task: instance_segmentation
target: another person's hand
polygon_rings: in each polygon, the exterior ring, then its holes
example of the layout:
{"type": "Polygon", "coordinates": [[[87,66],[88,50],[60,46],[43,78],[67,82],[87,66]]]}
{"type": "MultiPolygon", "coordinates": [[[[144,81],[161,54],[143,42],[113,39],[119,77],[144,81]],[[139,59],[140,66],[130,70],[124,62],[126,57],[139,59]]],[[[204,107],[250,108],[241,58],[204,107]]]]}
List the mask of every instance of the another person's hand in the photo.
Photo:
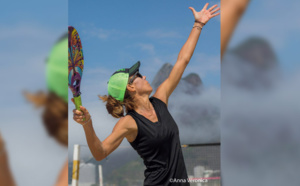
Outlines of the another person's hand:
{"type": "Polygon", "coordinates": [[[215,13],[221,9],[217,6],[219,5],[214,5],[208,9],[207,8],[209,4],[210,3],[206,3],[202,10],[198,12],[192,7],[189,7],[190,10],[192,10],[195,20],[195,21],[200,23],[205,24],[212,18],[220,14],[221,13],[215,13]]]}
{"type": "MultiPolygon", "coordinates": [[[[81,106],[80,107],[81,111],[80,111],[76,109],[73,110],[73,117],[74,121],[75,121],[80,124],[83,125],[87,124],[89,121],[90,123],[91,117],[88,111],[85,107],[81,106]]],[[[75,105],[73,97],[71,100],[74,104],[75,105]]]]}

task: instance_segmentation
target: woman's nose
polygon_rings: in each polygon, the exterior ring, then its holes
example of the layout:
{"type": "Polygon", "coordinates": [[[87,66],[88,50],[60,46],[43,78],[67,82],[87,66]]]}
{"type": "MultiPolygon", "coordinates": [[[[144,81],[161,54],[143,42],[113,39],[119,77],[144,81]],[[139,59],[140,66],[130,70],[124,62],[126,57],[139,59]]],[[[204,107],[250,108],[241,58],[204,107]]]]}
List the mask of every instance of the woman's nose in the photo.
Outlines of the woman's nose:
{"type": "Polygon", "coordinates": [[[143,76],[143,79],[146,80],[146,76],[143,76]]]}

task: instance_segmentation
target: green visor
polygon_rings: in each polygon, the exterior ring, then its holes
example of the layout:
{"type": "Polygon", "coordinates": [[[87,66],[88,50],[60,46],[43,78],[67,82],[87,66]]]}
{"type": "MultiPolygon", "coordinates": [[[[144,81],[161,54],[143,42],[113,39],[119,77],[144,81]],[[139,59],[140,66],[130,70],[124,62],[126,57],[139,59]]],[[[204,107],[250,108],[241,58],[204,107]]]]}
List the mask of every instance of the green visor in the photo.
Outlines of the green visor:
{"type": "Polygon", "coordinates": [[[129,77],[138,71],[139,71],[140,63],[140,61],[136,62],[131,68],[126,68],[120,69],[113,73],[113,74],[110,78],[108,84],[108,95],[109,95],[115,98],[116,100],[123,101],[124,99],[125,94],[127,85],[128,83],[129,77]]]}

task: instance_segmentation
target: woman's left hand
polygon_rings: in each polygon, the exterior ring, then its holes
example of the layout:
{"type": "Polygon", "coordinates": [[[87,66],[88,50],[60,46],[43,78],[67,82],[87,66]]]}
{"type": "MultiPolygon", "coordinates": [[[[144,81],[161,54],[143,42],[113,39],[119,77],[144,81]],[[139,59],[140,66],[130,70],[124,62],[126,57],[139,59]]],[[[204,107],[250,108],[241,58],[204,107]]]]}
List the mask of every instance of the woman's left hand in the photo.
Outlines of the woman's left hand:
{"type": "Polygon", "coordinates": [[[220,14],[220,11],[219,13],[215,13],[221,9],[216,5],[213,6],[208,9],[207,8],[209,4],[210,3],[206,3],[202,10],[198,12],[192,7],[189,7],[190,11],[191,9],[195,18],[195,21],[198,22],[205,24],[212,18],[220,14]]]}

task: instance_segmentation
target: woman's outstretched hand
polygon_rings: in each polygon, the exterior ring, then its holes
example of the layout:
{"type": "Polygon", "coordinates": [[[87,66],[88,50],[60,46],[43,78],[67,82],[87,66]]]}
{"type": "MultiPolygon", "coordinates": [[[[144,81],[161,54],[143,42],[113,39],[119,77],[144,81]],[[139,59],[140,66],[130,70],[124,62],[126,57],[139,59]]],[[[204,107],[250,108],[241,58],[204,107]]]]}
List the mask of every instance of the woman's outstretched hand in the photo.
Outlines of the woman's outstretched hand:
{"type": "Polygon", "coordinates": [[[192,7],[190,7],[188,8],[192,11],[196,22],[199,22],[205,24],[212,18],[220,14],[220,11],[219,13],[215,13],[221,9],[217,6],[219,5],[214,5],[208,9],[207,8],[209,4],[210,3],[206,3],[202,10],[198,12],[192,7]]]}
{"type": "MultiPolygon", "coordinates": [[[[75,121],[80,124],[83,125],[87,124],[89,121],[90,123],[91,117],[88,111],[85,107],[81,106],[80,107],[81,111],[80,111],[76,109],[73,110],[73,117],[74,121],[75,121]]],[[[73,97],[71,100],[74,104],[75,105],[73,97]]]]}

